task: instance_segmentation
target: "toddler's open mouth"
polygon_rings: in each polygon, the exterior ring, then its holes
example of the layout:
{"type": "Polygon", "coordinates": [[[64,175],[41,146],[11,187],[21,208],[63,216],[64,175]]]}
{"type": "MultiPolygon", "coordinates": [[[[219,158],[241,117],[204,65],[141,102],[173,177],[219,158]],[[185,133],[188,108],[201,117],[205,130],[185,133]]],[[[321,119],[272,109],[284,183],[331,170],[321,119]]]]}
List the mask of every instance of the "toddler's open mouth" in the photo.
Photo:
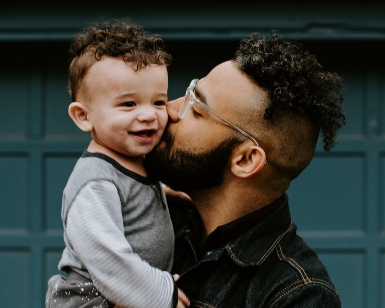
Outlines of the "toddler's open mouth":
{"type": "Polygon", "coordinates": [[[139,137],[150,137],[154,135],[155,134],[155,130],[144,130],[136,132],[131,132],[131,134],[132,134],[139,137]]]}

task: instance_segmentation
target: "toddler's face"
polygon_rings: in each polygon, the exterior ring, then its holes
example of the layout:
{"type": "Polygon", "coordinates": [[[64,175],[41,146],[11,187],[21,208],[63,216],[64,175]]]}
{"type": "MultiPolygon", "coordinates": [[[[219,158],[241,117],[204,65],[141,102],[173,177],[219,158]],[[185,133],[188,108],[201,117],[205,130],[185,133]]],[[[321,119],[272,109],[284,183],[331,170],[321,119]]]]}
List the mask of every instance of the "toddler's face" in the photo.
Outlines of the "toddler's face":
{"type": "Polygon", "coordinates": [[[92,137],[96,142],[110,150],[129,156],[137,157],[149,153],[160,140],[168,120],[168,116],[166,108],[168,84],[168,74],[165,66],[147,66],[137,71],[130,65],[119,59],[104,57],[92,66],[86,75],[85,86],[90,99],[87,103],[89,107],[89,119],[93,126],[92,137]]]}

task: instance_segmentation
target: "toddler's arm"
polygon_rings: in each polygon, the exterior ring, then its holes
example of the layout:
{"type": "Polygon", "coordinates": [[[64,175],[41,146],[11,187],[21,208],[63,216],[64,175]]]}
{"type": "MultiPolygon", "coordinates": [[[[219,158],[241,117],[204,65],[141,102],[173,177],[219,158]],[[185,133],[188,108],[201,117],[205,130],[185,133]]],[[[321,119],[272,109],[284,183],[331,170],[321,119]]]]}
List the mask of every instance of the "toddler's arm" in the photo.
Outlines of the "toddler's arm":
{"type": "Polygon", "coordinates": [[[87,184],[77,196],[68,211],[65,228],[70,244],[88,271],[96,288],[109,300],[123,307],[171,307],[174,291],[174,279],[168,272],[152,267],[138,256],[127,241],[124,235],[123,222],[119,195],[114,184],[107,181],[95,181],[87,184]]]}

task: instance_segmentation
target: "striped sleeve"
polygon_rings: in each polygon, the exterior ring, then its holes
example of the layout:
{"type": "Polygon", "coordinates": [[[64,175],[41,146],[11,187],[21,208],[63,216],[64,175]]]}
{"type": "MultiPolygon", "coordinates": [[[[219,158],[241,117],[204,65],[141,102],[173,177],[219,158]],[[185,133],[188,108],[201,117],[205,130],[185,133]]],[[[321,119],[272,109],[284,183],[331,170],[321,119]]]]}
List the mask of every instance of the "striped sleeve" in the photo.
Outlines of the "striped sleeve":
{"type": "Polygon", "coordinates": [[[95,286],[106,298],[122,307],[173,307],[174,280],[168,272],[152,267],[145,261],[135,254],[124,236],[121,206],[118,191],[114,184],[108,181],[94,181],[87,184],[76,197],[67,213],[65,231],[72,247],[90,274],[95,286]]]}

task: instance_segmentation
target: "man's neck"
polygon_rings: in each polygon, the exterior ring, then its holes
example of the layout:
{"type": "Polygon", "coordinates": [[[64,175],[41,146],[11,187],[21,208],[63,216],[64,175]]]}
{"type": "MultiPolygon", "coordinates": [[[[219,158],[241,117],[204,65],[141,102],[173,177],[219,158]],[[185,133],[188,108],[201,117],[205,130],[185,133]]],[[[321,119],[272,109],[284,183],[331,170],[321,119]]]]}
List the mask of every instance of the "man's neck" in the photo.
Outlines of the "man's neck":
{"type": "Polygon", "coordinates": [[[268,195],[263,193],[259,193],[252,186],[249,190],[247,187],[229,187],[229,185],[226,187],[219,187],[190,193],[195,206],[200,215],[203,224],[203,228],[202,232],[203,236],[203,240],[219,226],[226,224],[255,211],[269,204],[281,196],[282,192],[277,193],[272,195],[268,195]]]}

